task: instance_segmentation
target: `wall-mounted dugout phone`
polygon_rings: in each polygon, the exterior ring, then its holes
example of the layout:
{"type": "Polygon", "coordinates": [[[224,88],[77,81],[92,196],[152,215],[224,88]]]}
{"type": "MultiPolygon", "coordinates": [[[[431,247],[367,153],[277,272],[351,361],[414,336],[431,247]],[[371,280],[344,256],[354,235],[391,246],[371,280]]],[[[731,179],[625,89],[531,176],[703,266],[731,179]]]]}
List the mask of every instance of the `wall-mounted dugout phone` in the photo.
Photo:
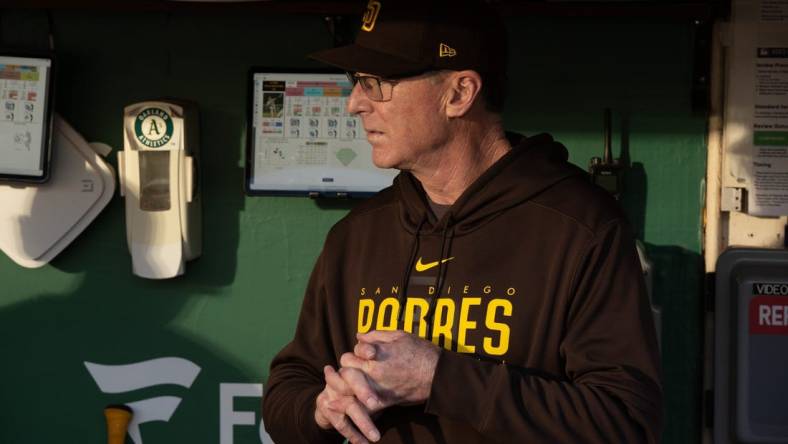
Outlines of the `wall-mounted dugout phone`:
{"type": "Polygon", "coordinates": [[[132,258],[133,272],[138,276],[154,279],[172,278],[184,273],[185,262],[201,255],[201,207],[200,194],[197,188],[197,162],[199,150],[199,124],[197,108],[193,105],[179,102],[161,101],[150,101],[129,105],[124,110],[124,150],[118,153],[118,165],[121,193],[125,198],[127,241],[132,258]]]}
{"type": "MultiPolygon", "coordinates": [[[[607,107],[604,111],[604,142],[603,157],[592,157],[589,163],[588,171],[590,180],[607,191],[616,199],[621,199],[623,190],[623,176],[628,164],[623,157],[614,159],[612,152],[612,112],[607,107]]],[[[639,240],[635,243],[637,252],[640,261],[653,316],[659,346],[661,351],[662,313],[661,308],[656,304],[653,291],[654,265],[647,256],[645,244],[639,240]]]]}
{"type": "Polygon", "coordinates": [[[600,186],[605,189],[618,199],[620,197],[622,186],[622,171],[624,166],[619,159],[613,157],[611,143],[612,134],[611,109],[605,109],[604,114],[604,148],[603,157],[593,157],[590,162],[588,170],[592,182],[600,186]]]}

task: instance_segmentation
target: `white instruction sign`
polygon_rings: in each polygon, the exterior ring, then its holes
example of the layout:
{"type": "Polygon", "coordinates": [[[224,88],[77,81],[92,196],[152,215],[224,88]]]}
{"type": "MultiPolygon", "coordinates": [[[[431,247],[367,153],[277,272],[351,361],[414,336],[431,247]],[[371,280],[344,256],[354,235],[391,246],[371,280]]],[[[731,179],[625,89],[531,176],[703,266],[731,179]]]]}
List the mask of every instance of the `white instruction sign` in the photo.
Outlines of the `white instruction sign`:
{"type": "Polygon", "coordinates": [[[725,137],[728,176],[724,185],[747,188],[747,212],[754,215],[765,216],[788,215],[788,0],[734,1],[731,49],[732,61],[729,66],[726,106],[725,137]]]}

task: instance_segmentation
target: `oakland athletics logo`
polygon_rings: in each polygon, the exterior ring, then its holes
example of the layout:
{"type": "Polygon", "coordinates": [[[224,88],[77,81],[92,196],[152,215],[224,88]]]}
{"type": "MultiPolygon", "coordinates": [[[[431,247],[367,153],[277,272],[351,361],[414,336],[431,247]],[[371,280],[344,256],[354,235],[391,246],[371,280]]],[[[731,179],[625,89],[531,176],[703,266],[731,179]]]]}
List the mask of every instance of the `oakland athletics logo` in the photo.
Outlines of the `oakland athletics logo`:
{"type": "Polygon", "coordinates": [[[162,109],[158,108],[147,108],[139,113],[135,120],[135,136],[139,142],[148,147],[155,148],[161,147],[168,143],[171,139],[173,134],[173,124],[170,115],[162,109]]]}

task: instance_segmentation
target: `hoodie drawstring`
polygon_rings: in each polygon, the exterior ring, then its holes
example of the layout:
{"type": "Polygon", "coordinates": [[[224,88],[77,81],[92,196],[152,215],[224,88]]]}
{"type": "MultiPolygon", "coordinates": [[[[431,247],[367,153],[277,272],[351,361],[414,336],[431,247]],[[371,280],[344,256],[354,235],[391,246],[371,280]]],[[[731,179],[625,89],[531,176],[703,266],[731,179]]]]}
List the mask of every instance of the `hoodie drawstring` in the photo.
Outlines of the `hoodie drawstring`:
{"type": "Polygon", "coordinates": [[[443,229],[442,236],[441,245],[437,275],[437,279],[434,296],[430,298],[429,305],[426,316],[424,317],[427,324],[427,334],[425,339],[432,340],[432,331],[434,315],[436,310],[437,300],[440,298],[448,269],[447,261],[444,260],[450,257],[451,247],[453,236],[453,228],[448,228],[452,226],[451,213],[449,213],[443,229]]]}
{"type": "Polygon", "coordinates": [[[417,226],[414,236],[414,240],[411,248],[410,259],[406,269],[405,268],[404,276],[401,287],[402,291],[398,294],[399,310],[397,325],[402,327],[404,329],[403,317],[407,302],[407,296],[408,286],[411,275],[411,271],[415,265],[416,257],[418,253],[420,241],[420,232],[427,219],[427,215],[424,213],[417,226]]]}

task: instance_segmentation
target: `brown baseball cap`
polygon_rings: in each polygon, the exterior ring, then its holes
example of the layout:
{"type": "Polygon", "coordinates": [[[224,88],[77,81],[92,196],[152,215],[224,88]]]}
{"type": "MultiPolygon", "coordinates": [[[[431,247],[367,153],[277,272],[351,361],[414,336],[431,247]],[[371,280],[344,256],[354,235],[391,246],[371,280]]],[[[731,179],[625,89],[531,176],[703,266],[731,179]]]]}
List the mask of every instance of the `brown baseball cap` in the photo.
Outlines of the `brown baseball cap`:
{"type": "Polygon", "coordinates": [[[507,36],[501,19],[493,8],[481,0],[368,0],[355,43],[310,54],[310,58],[353,72],[362,72],[389,78],[405,77],[429,71],[442,69],[457,70],[471,69],[483,74],[500,76],[505,75],[507,60],[507,36]]]}

